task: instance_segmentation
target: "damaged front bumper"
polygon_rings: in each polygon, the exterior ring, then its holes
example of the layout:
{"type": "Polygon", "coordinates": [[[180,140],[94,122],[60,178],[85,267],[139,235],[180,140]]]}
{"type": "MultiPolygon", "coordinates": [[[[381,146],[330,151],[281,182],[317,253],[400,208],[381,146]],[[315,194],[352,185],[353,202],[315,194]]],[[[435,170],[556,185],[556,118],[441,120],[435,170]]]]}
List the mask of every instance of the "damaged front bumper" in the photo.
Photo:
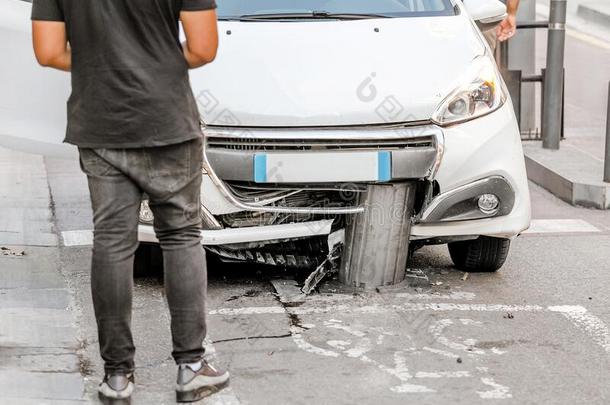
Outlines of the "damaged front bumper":
{"type": "MultiPolygon", "coordinates": [[[[235,244],[261,242],[271,243],[289,239],[296,239],[330,234],[333,220],[319,220],[317,221],[261,226],[242,228],[230,228],[201,231],[202,245],[207,246],[230,245],[235,244]]],[[[154,230],[152,225],[148,225],[140,224],[138,231],[140,241],[146,243],[158,243],[154,230]]]]}
{"type": "Polygon", "coordinates": [[[346,193],[359,193],[362,184],[425,179],[433,180],[442,160],[444,149],[444,137],[441,129],[433,125],[403,125],[333,128],[280,128],[270,129],[252,128],[210,127],[205,129],[204,168],[209,178],[230,206],[239,211],[252,211],[256,212],[322,215],[356,214],[365,210],[356,200],[348,201],[344,198],[346,193]],[[305,200],[304,195],[315,190],[326,192],[328,204],[282,204],[283,198],[272,199],[260,197],[261,192],[284,191],[283,197],[305,200]]]}

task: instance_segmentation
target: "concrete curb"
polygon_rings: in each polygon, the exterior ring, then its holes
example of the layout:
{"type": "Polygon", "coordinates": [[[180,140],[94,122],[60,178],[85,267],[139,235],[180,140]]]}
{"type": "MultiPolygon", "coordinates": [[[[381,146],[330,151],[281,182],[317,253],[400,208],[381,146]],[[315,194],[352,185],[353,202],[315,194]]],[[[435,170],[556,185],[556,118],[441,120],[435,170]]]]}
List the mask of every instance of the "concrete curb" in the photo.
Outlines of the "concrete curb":
{"type": "Polygon", "coordinates": [[[601,209],[610,209],[610,183],[605,183],[601,180],[603,176],[603,162],[576,148],[561,145],[563,149],[557,151],[543,150],[540,143],[524,143],[525,160],[528,177],[531,181],[546,189],[559,198],[573,205],[601,209]]]}
{"type": "Polygon", "coordinates": [[[593,23],[605,26],[610,26],[610,3],[603,1],[591,1],[579,5],[577,11],[578,16],[592,23],[593,23]]]}

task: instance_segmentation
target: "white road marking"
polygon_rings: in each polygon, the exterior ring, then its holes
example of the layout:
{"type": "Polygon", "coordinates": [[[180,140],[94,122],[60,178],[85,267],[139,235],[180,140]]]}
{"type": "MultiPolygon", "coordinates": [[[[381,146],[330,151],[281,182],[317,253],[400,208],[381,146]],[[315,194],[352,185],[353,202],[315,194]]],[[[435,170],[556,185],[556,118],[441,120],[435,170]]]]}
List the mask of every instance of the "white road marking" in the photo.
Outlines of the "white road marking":
{"type": "Polygon", "coordinates": [[[419,385],[407,383],[401,385],[389,388],[394,392],[397,393],[432,393],[436,392],[435,390],[427,388],[427,387],[420,385],[419,385]]]}
{"type": "Polygon", "coordinates": [[[508,387],[502,385],[497,383],[492,378],[486,377],[481,378],[481,382],[486,385],[490,386],[494,389],[487,391],[477,391],[477,393],[481,398],[486,399],[505,399],[512,398],[512,394],[510,394],[508,387]]]}
{"type": "Polygon", "coordinates": [[[595,233],[602,232],[597,228],[584,220],[578,219],[537,219],[531,221],[530,228],[522,234],[535,234],[558,233],[595,233]]]}
{"type": "Polygon", "coordinates": [[[449,326],[454,324],[451,319],[442,319],[435,322],[430,325],[429,330],[430,334],[434,337],[435,341],[453,350],[458,351],[462,351],[469,354],[479,354],[484,355],[486,351],[473,347],[476,342],[470,341],[466,341],[463,343],[452,341],[443,335],[444,330],[449,326]]]}
{"type": "Polygon", "coordinates": [[[302,335],[302,329],[296,326],[291,326],[290,330],[292,338],[295,344],[301,349],[307,352],[314,354],[330,357],[339,357],[339,354],[336,352],[321,348],[313,345],[305,341],[302,335]]]}
{"type": "Polygon", "coordinates": [[[464,325],[475,325],[480,326],[484,324],[480,321],[478,321],[471,319],[466,318],[462,318],[458,320],[464,325]]]}
{"type": "Polygon", "coordinates": [[[363,338],[365,335],[365,333],[357,330],[353,329],[347,325],[343,325],[341,321],[332,319],[334,320],[326,321],[325,320],[324,325],[327,327],[342,330],[348,333],[357,337],[363,338]]]}
{"type": "Polygon", "coordinates": [[[72,231],[65,231],[61,232],[62,239],[63,245],[67,247],[84,246],[91,246],[93,243],[93,231],[89,230],[74,230],[72,231]]]}
{"type": "MultiPolygon", "coordinates": [[[[261,307],[221,308],[210,311],[210,315],[232,316],[245,315],[286,314],[304,315],[309,314],[328,314],[363,313],[370,314],[419,311],[448,312],[454,311],[471,312],[510,312],[559,313],[565,317],[580,330],[590,337],[592,341],[610,353],[610,331],[601,319],[589,313],[585,307],[568,305],[556,306],[488,304],[439,302],[411,302],[396,304],[375,304],[360,306],[358,300],[346,303],[344,299],[333,301],[332,296],[327,298],[322,302],[318,301],[298,307],[285,307],[277,306],[261,307]]],[[[413,384],[413,379],[467,378],[472,376],[469,371],[420,371],[413,374],[409,373],[405,354],[412,349],[400,350],[394,353],[394,367],[389,367],[366,355],[373,349],[372,338],[367,337],[368,333],[359,330],[337,319],[331,319],[324,322],[325,327],[342,331],[353,337],[357,341],[336,339],[326,341],[326,345],[336,351],[312,345],[302,336],[303,328],[294,326],[290,329],[293,341],[301,349],[313,354],[336,358],[343,355],[370,364],[400,380],[400,384],[389,388],[396,393],[433,393],[437,391],[421,384],[413,384]]],[[[446,328],[457,323],[467,326],[483,326],[482,322],[467,318],[441,319],[431,324],[428,329],[436,342],[447,347],[450,351],[423,346],[422,350],[442,356],[457,359],[459,355],[451,351],[466,352],[469,356],[484,355],[488,353],[476,346],[476,339],[465,339],[461,342],[449,340],[444,334],[446,328]]],[[[483,376],[480,382],[492,388],[485,391],[476,391],[481,399],[508,399],[513,397],[509,387],[499,384],[491,377],[483,376]]],[[[385,297],[422,299],[427,301],[432,298],[462,300],[473,300],[476,296],[472,293],[464,293],[454,295],[414,294],[398,293],[385,295],[385,297]]],[[[496,356],[507,353],[493,346],[488,352],[496,356]]],[[[381,344],[383,335],[393,335],[381,330],[376,330],[379,334],[376,340],[377,344],[381,344]]],[[[488,367],[477,367],[478,371],[487,373],[488,367]]],[[[573,222],[569,228],[572,233],[575,228],[573,222]]],[[[590,229],[580,223],[581,229],[590,229]]],[[[552,227],[546,229],[558,229],[552,227]]]]}
{"type": "Polygon", "coordinates": [[[608,328],[602,320],[588,312],[587,309],[581,306],[567,306],[554,306],[547,308],[551,311],[560,313],[572,322],[576,327],[590,336],[593,341],[604,349],[608,353],[610,353],[610,332],[608,328]]]}
{"type": "Polygon", "coordinates": [[[463,301],[461,300],[469,301],[473,300],[477,297],[474,293],[468,292],[452,292],[448,294],[436,293],[396,293],[395,296],[397,298],[403,298],[415,300],[450,300],[463,301]]]}
{"type": "Polygon", "coordinates": [[[283,307],[277,306],[273,306],[271,307],[248,307],[226,308],[222,308],[214,310],[209,310],[209,315],[222,315],[233,316],[246,315],[269,314],[283,314],[287,311],[283,307]]]}
{"type": "Polygon", "coordinates": [[[472,376],[469,371],[452,371],[430,372],[420,372],[415,373],[415,378],[464,378],[472,376]]]}
{"type": "Polygon", "coordinates": [[[371,350],[372,346],[370,339],[366,338],[363,338],[353,347],[344,351],[347,356],[351,358],[360,358],[362,357],[371,350]]]}
{"type": "Polygon", "coordinates": [[[389,368],[380,364],[377,365],[380,369],[388,373],[401,380],[402,384],[390,388],[391,391],[397,393],[434,393],[436,391],[425,386],[411,383],[409,381],[413,379],[413,377],[408,369],[406,357],[404,351],[398,351],[394,353],[394,368],[389,368]]]}
{"type": "Polygon", "coordinates": [[[330,340],[326,342],[329,346],[330,346],[337,349],[342,351],[346,350],[347,346],[351,345],[351,341],[339,340],[330,340]]]}
{"type": "Polygon", "coordinates": [[[542,312],[546,308],[536,305],[515,305],[493,304],[467,304],[445,303],[405,303],[393,305],[382,305],[376,304],[365,306],[353,306],[342,304],[317,307],[290,307],[285,309],[279,306],[259,307],[221,308],[209,312],[210,315],[224,315],[229,316],[267,314],[281,314],[286,312],[297,315],[333,313],[365,313],[370,314],[383,313],[392,311],[397,312],[426,311],[424,310],[437,311],[462,311],[485,312],[542,312]]]}

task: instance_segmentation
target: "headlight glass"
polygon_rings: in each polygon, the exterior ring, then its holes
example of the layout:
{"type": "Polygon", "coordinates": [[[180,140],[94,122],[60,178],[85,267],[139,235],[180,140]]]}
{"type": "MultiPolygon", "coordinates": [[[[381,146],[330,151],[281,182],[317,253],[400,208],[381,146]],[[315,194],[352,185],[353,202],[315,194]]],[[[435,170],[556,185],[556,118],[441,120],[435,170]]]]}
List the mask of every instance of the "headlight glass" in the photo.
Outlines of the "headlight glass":
{"type": "Polygon", "coordinates": [[[507,98],[507,90],[495,64],[487,54],[475,59],[469,68],[461,82],[464,83],[451,92],[441,103],[432,116],[432,120],[439,125],[447,125],[467,121],[491,113],[503,105],[507,98]]]}

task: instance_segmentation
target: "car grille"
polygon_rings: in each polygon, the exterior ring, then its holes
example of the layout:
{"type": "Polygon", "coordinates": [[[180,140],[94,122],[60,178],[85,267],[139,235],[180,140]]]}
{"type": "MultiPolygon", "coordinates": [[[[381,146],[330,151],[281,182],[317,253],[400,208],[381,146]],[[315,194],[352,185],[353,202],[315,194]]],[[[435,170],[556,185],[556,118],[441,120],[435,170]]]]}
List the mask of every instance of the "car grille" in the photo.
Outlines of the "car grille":
{"type": "Polygon", "coordinates": [[[384,150],[433,147],[435,144],[434,138],[429,136],[414,138],[376,139],[292,139],[270,138],[224,137],[208,137],[207,142],[207,148],[219,148],[231,150],[266,151],[306,151],[310,150],[314,151],[327,150],[375,150],[382,149],[384,150]]]}
{"type": "MultiPolygon", "coordinates": [[[[267,206],[274,206],[290,208],[338,208],[356,206],[359,195],[365,190],[355,185],[350,185],[340,189],[308,189],[288,188],[279,190],[272,188],[266,188],[239,182],[227,182],[227,185],[236,198],[243,202],[250,204],[259,204],[265,201],[267,206]]],[[[335,215],[316,215],[305,213],[285,213],[250,211],[241,211],[219,216],[220,221],[227,227],[241,227],[271,225],[293,222],[305,222],[320,219],[336,219],[335,215]]]]}

